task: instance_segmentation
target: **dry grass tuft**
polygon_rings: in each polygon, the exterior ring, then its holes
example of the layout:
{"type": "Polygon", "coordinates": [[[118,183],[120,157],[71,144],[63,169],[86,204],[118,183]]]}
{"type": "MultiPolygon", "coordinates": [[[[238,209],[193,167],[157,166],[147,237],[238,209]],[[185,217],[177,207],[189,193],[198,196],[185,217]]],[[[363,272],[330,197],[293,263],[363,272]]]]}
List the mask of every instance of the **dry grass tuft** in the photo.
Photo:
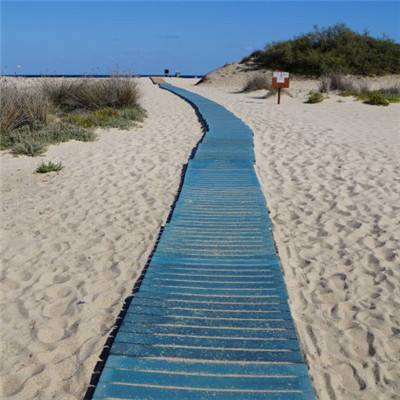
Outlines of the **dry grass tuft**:
{"type": "Polygon", "coordinates": [[[259,73],[248,79],[245,85],[242,90],[242,92],[248,92],[265,89],[266,90],[271,90],[272,88],[271,76],[265,74],[259,73]]]}
{"type": "Polygon", "coordinates": [[[76,80],[47,81],[43,86],[32,88],[23,88],[3,82],[1,88],[0,137],[0,149],[10,148],[13,154],[23,154],[31,156],[35,156],[43,153],[48,145],[63,142],[70,140],[89,141],[94,140],[96,136],[91,128],[99,127],[116,127],[122,129],[127,129],[136,123],[142,121],[146,114],[139,104],[139,91],[136,83],[128,78],[113,77],[104,79],[89,79],[85,78],[76,80]]]}
{"type": "Polygon", "coordinates": [[[371,91],[371,86],[368,82],[364,81],[356,80],[354,78],[348,77],[342,74],[336,73],[322,75],[319,90],[322,93],[327,93],[331,91],[349,92],[356,93],[367,92],[371,91]]]}
{"type": "Polygon", "coordinates": [[[37,88],[22,88],[15,85],[7,84],[2,83],[0,90],[0,133],[8,132],[28,125],[31,128],[38,124],[44,124],[47,122],[48,102],[42,91],[37,88]]]}
{"type": "Polygon", "coordinates": [[[400,102],[400,85],[398,84],[382,86],[373,88],[372,84],[365,80],[361,80],[340,74],[332,73],[321,77],[319,91],[322,93],[327,93],[331,91],[338,91],[340,95],[347,96],[354,96],[359,100],[363,100],[366,104],[379,105],[387,105],[390,103],[395,103],[400,102]]]}
{"type": "Polygon", "coordinates": [[[110,78],[89,79],[85,78],[70,81],[66,79],[59,82],[49,82],[44,85],[44,91],[55,106],[66,112],[80,110],[93,111],[104,108],[131,108],[139,106],[139,91],[136,82],[129,78],[115,76],[110,78]]]}

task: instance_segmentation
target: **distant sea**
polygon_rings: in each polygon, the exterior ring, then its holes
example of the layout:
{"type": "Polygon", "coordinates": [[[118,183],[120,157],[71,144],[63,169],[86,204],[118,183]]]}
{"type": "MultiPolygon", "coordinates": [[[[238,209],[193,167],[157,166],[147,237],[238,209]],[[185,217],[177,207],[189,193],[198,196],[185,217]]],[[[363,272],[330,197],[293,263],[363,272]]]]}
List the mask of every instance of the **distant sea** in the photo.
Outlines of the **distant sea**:
{"type": "MultiPolygon", "coordinates": [[[[24,77],[28,78],[47,77],[64,77],[69,78],[67,77],[76,78],[80,77],[99,78],[108,78],[114,75],[101,75],[81,74],[83,75],[75,74],[42,74],[44,75],[38,74],[17,74],[19,75],[10,74],[0,75],[0,76],[9,77],[24,77]]],[[[166,75],[148,74],[138,74],[134,75],[125,75],[131,77],[163,77],[166,75]]],[[[185,78],[200,78],[204,75],[181,75],[178,77],[185,78]]],[[[170,75],[167,77],[175,77],[175,75],[170,75]]]]}

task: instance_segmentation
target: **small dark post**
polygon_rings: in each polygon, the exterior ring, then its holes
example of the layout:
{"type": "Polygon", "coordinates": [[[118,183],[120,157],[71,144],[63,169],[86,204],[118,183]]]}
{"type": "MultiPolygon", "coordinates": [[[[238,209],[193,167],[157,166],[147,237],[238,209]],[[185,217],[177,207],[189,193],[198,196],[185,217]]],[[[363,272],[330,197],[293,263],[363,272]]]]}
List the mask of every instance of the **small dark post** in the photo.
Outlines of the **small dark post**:
{"type": "Polygon", "coordinates": [[[280,104],[281,90],[281,88],[278,88],[278,95],[277,104],[280,104]]]}

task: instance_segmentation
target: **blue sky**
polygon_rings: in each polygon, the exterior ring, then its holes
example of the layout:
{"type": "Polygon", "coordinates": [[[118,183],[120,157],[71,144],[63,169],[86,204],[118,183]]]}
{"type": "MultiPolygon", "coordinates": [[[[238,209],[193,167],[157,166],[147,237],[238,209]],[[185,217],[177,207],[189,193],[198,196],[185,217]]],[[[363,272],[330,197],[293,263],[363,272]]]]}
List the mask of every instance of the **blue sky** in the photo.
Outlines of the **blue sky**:
{"type": "Polygon", "coordinates": [[[2,1],[1,56],[1,73],[6,74],[70,74],[105,74],[113,72],[150,74],[161,73],[167,66],[172,72],[179,71],[184,74],[201,74],[229,62],[237,61],[255,49],[262,48],[267,42],[289,38],[295,35],[307,32],[316,24],[324,27],[341,21],[359,32],[367,29],[374,36],[385,34],[400,42],[400,2],[373,2],[350,1],[332,2],[325,1],[313,2],[247,2],[196,2],[192,1],[180,2],[96,1],[42,2],[2,1]]]}

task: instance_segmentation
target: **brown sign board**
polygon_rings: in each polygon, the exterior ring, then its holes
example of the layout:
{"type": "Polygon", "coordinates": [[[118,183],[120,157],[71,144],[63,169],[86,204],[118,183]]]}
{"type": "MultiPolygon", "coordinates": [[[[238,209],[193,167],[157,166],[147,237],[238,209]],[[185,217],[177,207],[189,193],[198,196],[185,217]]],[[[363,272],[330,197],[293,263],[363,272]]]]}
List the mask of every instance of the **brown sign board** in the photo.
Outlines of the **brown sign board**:
{"type": "Polygon", "coordinates": [[[273,71],[272,82],[272,88],[277,89],[285,88],[289,88],[289,72],[276,71],[274,73],[273,71]]]}

